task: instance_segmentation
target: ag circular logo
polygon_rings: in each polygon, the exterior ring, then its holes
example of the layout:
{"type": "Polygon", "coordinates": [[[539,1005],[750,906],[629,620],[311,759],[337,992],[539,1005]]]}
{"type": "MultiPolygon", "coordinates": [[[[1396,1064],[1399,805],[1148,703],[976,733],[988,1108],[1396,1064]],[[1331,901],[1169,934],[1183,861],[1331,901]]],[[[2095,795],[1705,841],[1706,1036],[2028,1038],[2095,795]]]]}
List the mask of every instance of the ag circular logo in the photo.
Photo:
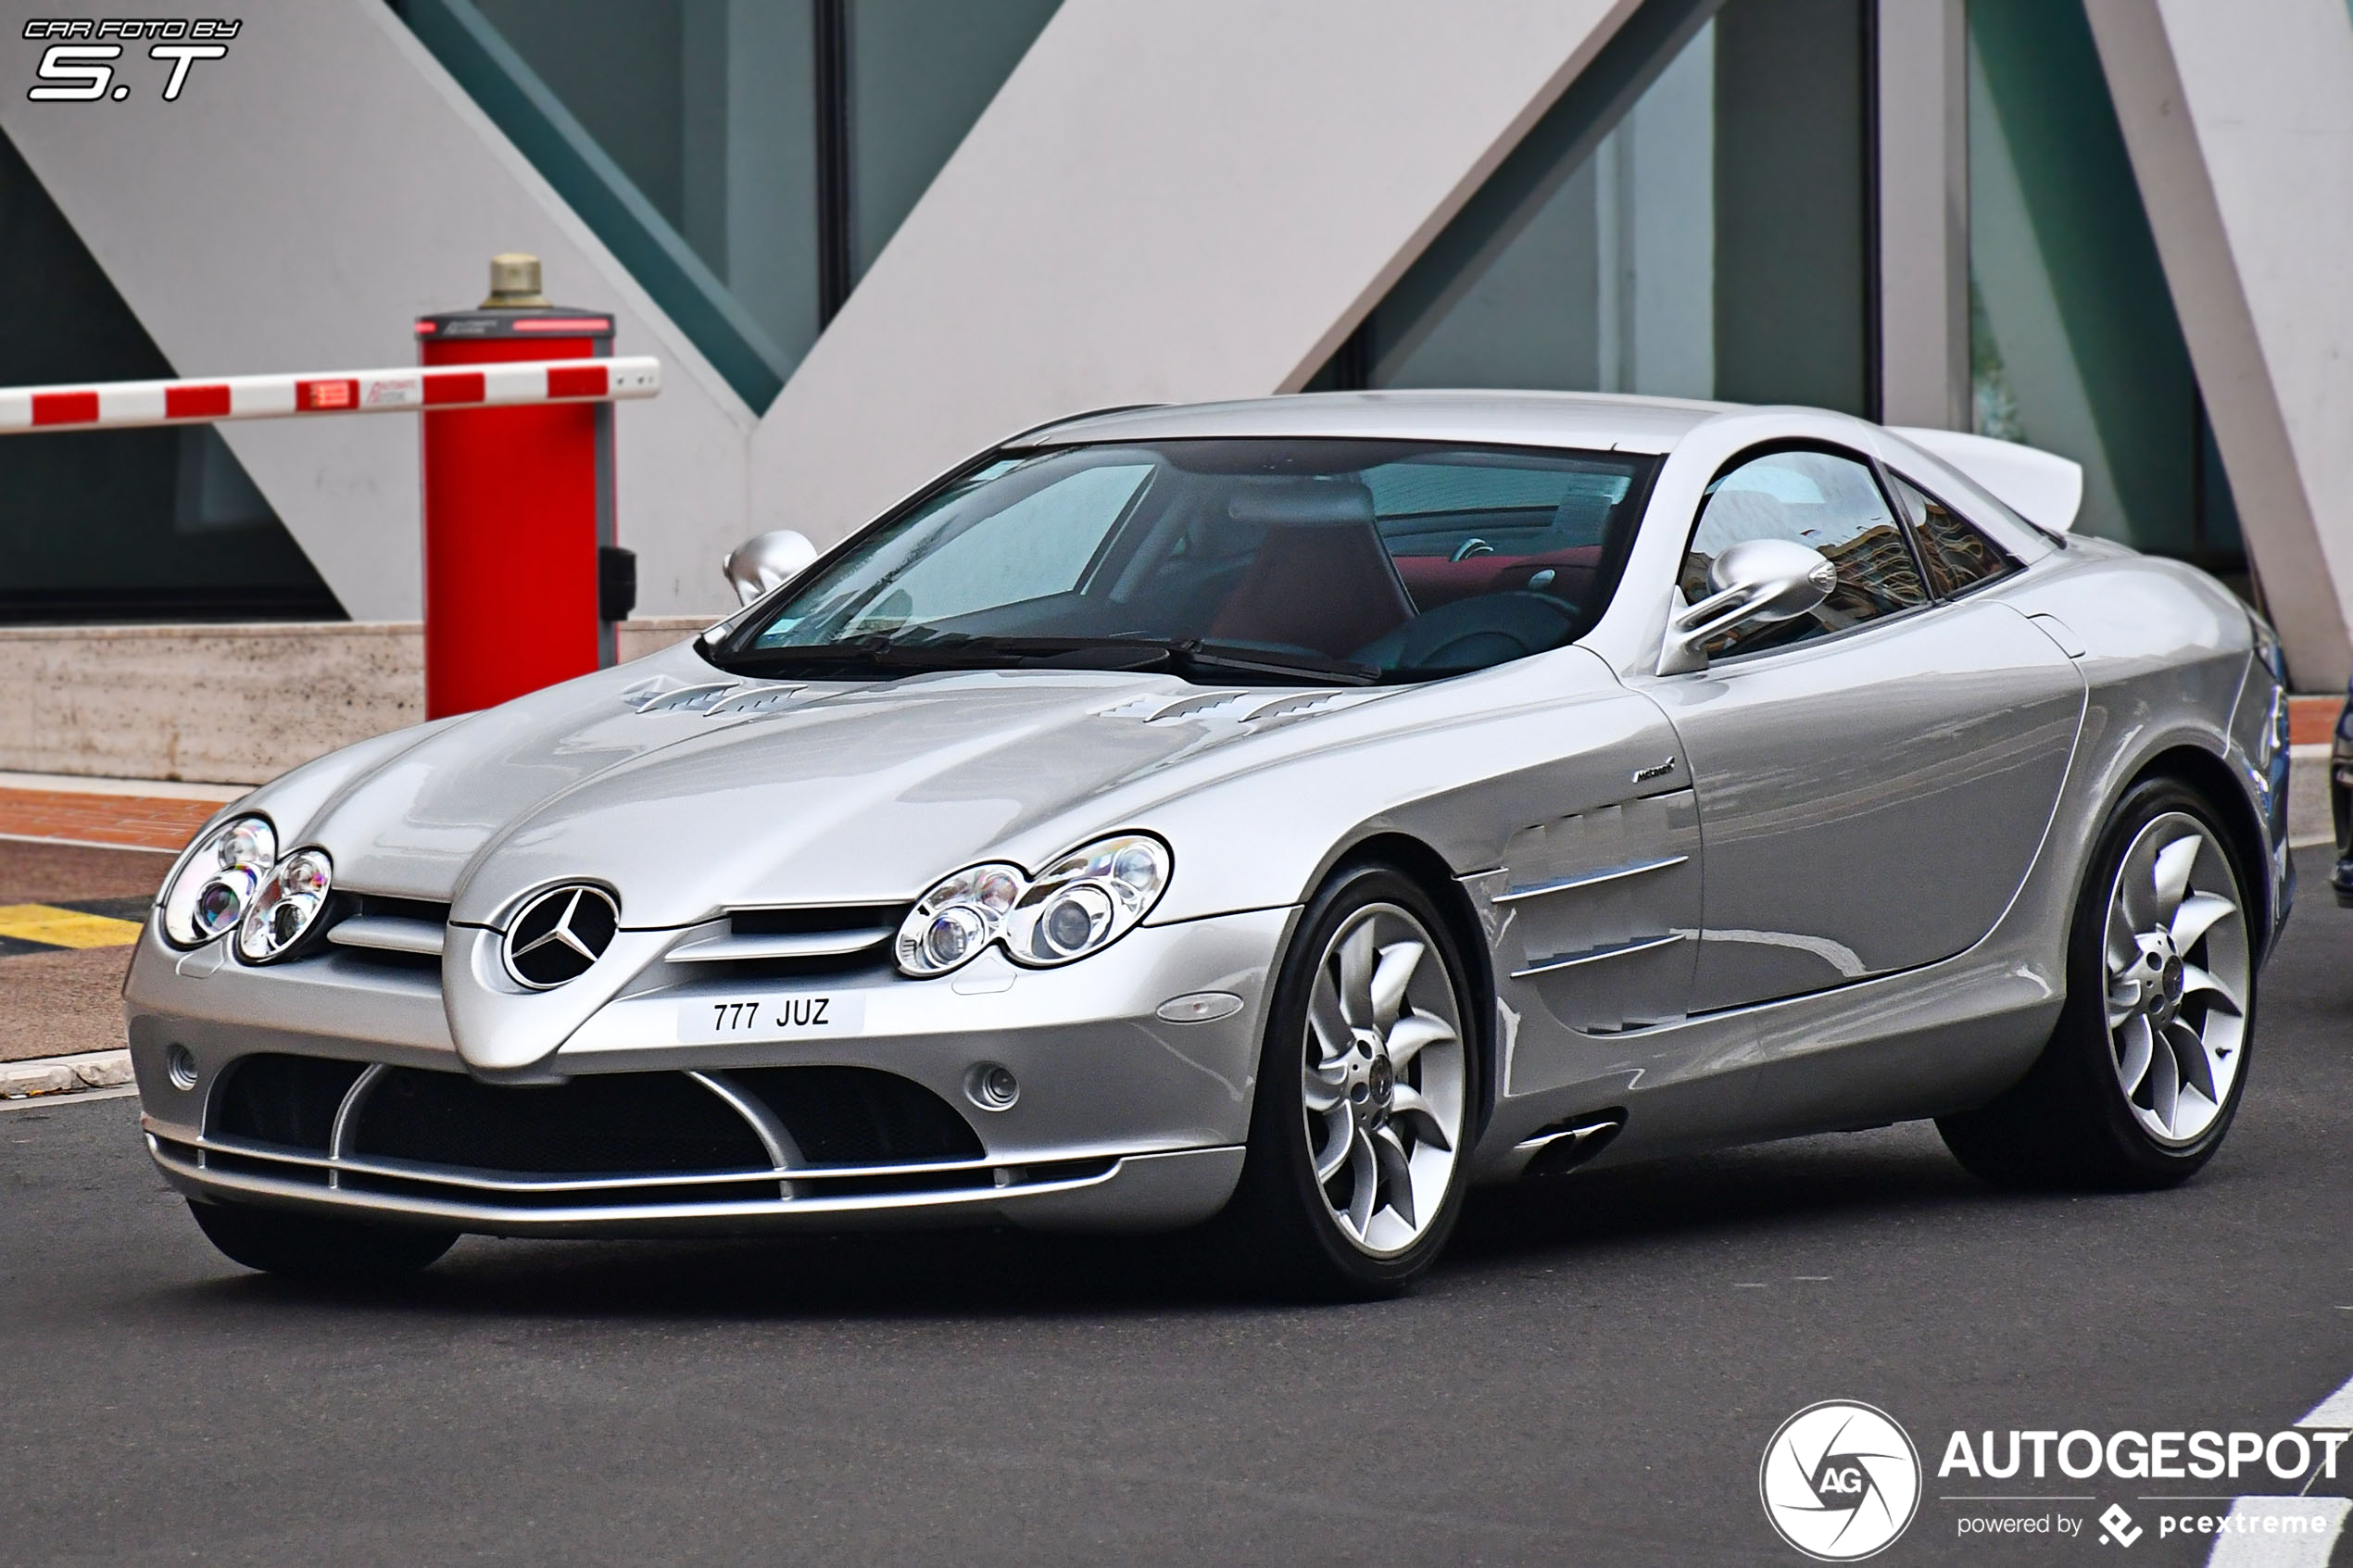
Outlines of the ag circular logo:
{"type": "Polygon", "coordinates": [[[530,988],[543,990],[560,985],[584,973],[610,945],[618,929],[618,908],[609,893],[587,884],[573,884],[548,890],[525,906],[503,939],[505,964],[513,978],[530,988]]]}
{"type": "Polygon", "coordinates": [[[1783,1540],[1806,1556],[1823,1562],[1850,1562],[1870,1557],[1898,1539],[1912,1520],[1919,1500],[1922,1471],[1917,1450],[1904,1428],[1883,1411],[1866,1404],[1831,1399],[1809,1406],[1786,1420],[1768,1442],[1758,1474],[1765,1513],[1783,1540]]]}

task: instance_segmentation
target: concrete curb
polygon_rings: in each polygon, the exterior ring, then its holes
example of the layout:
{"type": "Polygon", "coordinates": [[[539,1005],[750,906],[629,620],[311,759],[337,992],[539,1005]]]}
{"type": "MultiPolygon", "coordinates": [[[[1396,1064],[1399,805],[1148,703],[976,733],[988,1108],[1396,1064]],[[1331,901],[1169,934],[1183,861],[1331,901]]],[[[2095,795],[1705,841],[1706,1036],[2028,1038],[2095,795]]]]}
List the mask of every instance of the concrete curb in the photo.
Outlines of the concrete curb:
{"type": "Polygon", "coordinates": [[[127,1048],[11,1062],[0,1062],[0,1098],[11,1099],[72,1094],[127,1085],[133,1080],[131,1060],[127,1048]]]}

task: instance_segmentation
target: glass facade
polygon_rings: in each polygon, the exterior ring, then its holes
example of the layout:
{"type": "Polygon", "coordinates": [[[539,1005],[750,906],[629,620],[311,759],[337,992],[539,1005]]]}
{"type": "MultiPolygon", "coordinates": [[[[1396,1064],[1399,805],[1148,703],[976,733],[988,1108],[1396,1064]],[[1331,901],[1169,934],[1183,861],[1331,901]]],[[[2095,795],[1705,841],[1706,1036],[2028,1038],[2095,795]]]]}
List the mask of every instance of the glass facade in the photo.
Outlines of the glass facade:
{"type": "Polygon", "coordinates": [[[1050,18],[1055,0],[395,0],[409,25],[756,410],[764,409],[1050,18]]]}
{"type": "MultiPolygon", "coordinates": [[[[1800,403],[1877,415],[1873,0],[1649,0],[1313,381],[1309,388],[1504,386],[1800,403]]],[[[1969,161],[1973,402],[1980,433],[2046,447],[2085,466],[2080,529],[2233,574],[2246,570],[2234,509],[2080,0],[1969,0],[1969,161]]]]}
{"type": "Polygon", "coordinates": [[[1872,410],[1868,0],[1731,0],[1721,7],[1653,0],[1627,26],[1382,304],[1316,384],[1386,387],[1486,385],[1801,402],[1865,414],[1872,410]]]}
{"type": "Polygon", "coordinates": [[[1969,0],[1969,159],[1972,405],[1978,433],[2057,450],[2084,466],[2084,496],[2078,528],[2231,573],[2246,569],[2236,516],[2087,22],[2078,0],[1969,0]]]}
{"type": "MultiPolygon", "coordinates": [[[[343,619],[335,598],[215,430],[194,427],[19,435],[0,439],[0,622],[168,620],[343,619]]],[[[0,385],[171,378],[175,373],[5,134],[0,134],[0,297],[43,304],[0,313],[0,385]]]]}

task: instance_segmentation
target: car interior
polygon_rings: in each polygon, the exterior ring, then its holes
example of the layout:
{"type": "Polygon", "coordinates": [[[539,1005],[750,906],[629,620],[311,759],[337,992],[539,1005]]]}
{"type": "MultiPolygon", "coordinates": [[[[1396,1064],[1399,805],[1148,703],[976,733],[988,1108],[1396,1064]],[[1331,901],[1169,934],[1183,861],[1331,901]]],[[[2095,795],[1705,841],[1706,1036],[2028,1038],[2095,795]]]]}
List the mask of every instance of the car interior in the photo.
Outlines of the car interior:
{"type": "Polygon", "coordinates": [[[774,649],[881,634],[937,640],[1184,640],[1365,665],[1388,674],[1422,677],[1483,668],[1565,644],[1588,630],[1608,601],[1647,491],[1655,458],[1395,442],[1204,440],[1071,449],[992,464],[842,559],[787,604],[749,646],[774,649]]]}

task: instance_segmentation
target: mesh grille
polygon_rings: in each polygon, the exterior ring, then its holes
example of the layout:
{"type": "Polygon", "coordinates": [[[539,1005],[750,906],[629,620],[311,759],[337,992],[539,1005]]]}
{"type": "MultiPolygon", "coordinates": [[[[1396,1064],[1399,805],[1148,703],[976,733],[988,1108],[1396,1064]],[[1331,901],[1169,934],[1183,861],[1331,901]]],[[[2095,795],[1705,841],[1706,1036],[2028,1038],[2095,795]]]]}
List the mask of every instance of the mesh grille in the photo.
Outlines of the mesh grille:
{"type": "Polygon", "coordinates": [[[769,1170],[773,1162],[751,1128],[720,1098],[683,1073],[662,1073],[597,1075],[549,1086],[511,1087],[484,1085],[463,1075],[403,1068],[387,1073],[368,1096],[359,1116],[350,1151],[355,1157],[390,1158],[433,1165],[529,1175],[605,1175],[769,1170]]]}
{"type": "Polygon", "coordinates": [[[211,1133],[219,1135],[322,1153],[328,1150],[334,1115],[344,1097],[363,1070],[361,1063],[280,1054],[260,1054],[241,1059],[225,1075],[211,1105],[211,1133]]]}
{"type": "Polygon", "coordinates": [[[981,1159],[983,1144],[964,1119],[940,1097],[908,1079],[871,1068],[811,1066],[759,1069],[731,1073],[730,1079],[763,1102],[790,1133],[805,1162],[810,1166],[888,1164],[896,1162],[981,1159]]]}

